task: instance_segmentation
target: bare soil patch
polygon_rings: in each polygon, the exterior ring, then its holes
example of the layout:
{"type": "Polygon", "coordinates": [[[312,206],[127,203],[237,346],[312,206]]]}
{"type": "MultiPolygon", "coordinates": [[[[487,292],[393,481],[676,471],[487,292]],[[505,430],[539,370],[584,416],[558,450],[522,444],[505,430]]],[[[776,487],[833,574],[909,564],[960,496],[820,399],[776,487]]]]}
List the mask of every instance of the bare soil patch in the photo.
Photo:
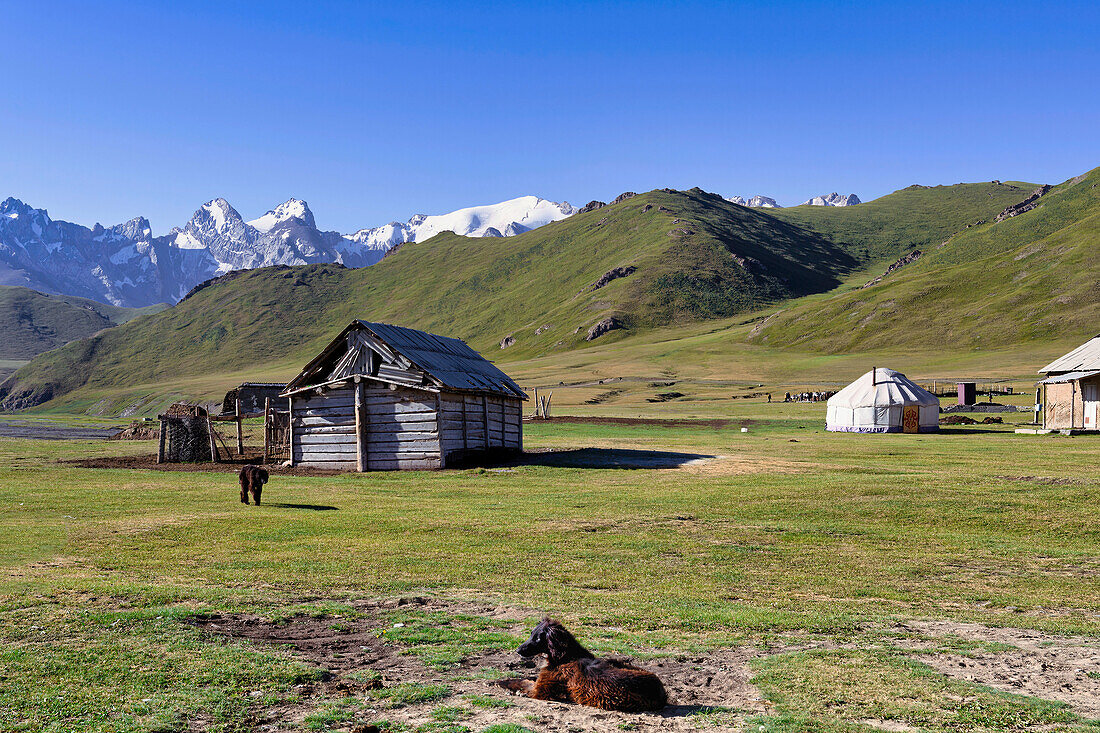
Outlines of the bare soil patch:
{"type": "Polygon", "coordinates": [[[722,725],[739,726],[748,715],[766,711],[759,692],[750,682],[749,661],[763,653],[756,648],[738,647],[697,656],[649,658],[634,662],[659,674],[668,691],[671,704],[658,713],[619,713],[570,704],[535,700],[509,692],[494,682],[500,677],[536,677],[538,670],[534,662],[521,659],[513,650],[474,653],[446,672],[430,668],[405,648],[380,636],[391,625],[384,614],[401,603],[409,608],[480,616],[506,622],[502,629],[524,639],[537,612],[513,608],[458,604],[418,598],[393,602],[356,604],[357,617],[295,616],[279,623],[251,615],[214,615],[197,619],[196,626],[213,636],[246,639],[256,644],[282,647],[294,657],[326,671],[320,682],[299,686],[301,705],[257,712],[257,721],[270,725],[299,723],[328,699],[354,697],[363,701],[362,713],[347,724],[347,731],[381,720],[402,721],[416,726],[429,722],[433,711],[441,707],[467,707],[467,714],[459,722],[475,731],[492,724],[514,723],[538,731],[580,730],[610,733],[625,729],[644,731],[692,731],[708,725],[700,716],[710,713],[724,716],[722,725]],[[377,698],[388,688],[407,683],[448,686],[450,694],[441,700],[388,709],[377,698]],[[500,706],[488,707],[469,705],[467,695],[493,698],[500,706]]]}
{"type": "Polygon", "coordinates": [[[1065,703],[1082,716],[1100,718],[1100,640],[1081,637],[1063,637],[1025,629],[988,627],[979,624],[948,621],[916,621],[898,625],[902,628],[937,637],[954,637],[990,644],[993,649],[954,654],[915,652],[914,657],[946,676],[974,682],[999,690],[1065,703]]]}

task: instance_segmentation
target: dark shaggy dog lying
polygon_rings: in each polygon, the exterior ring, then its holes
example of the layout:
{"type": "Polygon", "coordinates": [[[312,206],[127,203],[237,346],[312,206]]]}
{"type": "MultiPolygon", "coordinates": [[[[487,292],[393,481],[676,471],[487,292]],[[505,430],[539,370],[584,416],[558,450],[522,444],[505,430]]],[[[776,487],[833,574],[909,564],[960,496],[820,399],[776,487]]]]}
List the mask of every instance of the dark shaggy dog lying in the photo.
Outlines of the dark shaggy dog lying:
{"type": "Polygon", "coordinates": [[[259,466],[251,465],[247,465],[241,470],[239,475],[240,487],[240,502],[248,504],[248,494],[251,493],[256,505],[260,505],[262,488],[263,484],[269,480],[269,475],[267,471],[259,466]]]}
{"type": "Polygon", "coordinates": [[[537,699],[571,702],[603,709],[630,712],[659,710],[667,704],[666,690],[656,675],[619,660],[597,658],[580,644],[558,621],[546,618],[536,626],[529,640],[516,650],[522,657],[530,657],[545,653],[547,664],[533,683],[529,680],[507,680],[501,683],[506,688],[537,699]]]}

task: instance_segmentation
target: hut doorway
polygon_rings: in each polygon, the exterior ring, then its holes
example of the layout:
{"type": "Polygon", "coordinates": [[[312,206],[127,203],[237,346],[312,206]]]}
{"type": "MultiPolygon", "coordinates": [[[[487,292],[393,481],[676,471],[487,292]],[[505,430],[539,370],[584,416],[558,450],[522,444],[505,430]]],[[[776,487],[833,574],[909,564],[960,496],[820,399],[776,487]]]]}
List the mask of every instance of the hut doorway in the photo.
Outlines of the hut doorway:
{"type": "Polygon", "coordinates": [[[1097,429],[1098,421],[1098,408],[1100,408],[1100,385],[1093,383],[1082,383],[1083,410],[1083,428],[1093,430],[1097,429]]]}

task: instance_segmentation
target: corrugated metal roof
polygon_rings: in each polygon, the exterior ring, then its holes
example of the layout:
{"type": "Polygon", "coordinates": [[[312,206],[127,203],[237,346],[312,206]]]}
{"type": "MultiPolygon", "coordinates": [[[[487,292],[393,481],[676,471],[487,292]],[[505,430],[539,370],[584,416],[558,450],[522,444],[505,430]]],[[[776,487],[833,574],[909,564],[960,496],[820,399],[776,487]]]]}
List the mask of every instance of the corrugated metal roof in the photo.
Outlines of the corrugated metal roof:
{"type": "Polygon", "coordinates": [[[447,387],[491,392],[526,399],[527,395],[511,378],[461,340],[403,327],[359,320],[359,324],[370,331],[381,340],[447,387]]]}
{"type": "Polygon", "coordinates": [[[1039,370],[1040,373],[1100,370],[1100,336],[1097,336],[1039,370]]]}
{"type": "Polygon", "coordinates": [[[1070,382],[1095,376],[1100,374],[1100,370],[1092,371],[1078,371],[1063,373],[1040,380],[1039,384],[1049,384],[1070,382]]]}

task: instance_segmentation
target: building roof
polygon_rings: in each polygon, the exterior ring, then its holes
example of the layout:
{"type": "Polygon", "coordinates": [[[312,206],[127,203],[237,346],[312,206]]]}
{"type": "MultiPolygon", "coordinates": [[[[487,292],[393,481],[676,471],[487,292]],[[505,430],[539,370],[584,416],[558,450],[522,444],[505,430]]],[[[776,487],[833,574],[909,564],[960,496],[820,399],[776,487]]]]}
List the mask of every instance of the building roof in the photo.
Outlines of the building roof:
{"type": "Polygon", "coordinates": [[[1100,370],[1100,334],[1039,370],[1040,373],[1055,373],[1100,370]]]}
{"type": "Polygon", "coordinates": [[[1095,370],[1091,371],[1078,371],[1062,373],[1054,375],[1039,381],[1040,384],[1048,384],[1072,382],[1100,375],[1100,370],[1095,370]]]}
{"type": "Polygon", "coordinates": [[[454,390],[481,392],[528,399],[526,393],[506,374],[461,340],[404,327],[361,320],[355,320],[288,384],[284,394],[317,382],[316,378],[324,373],[324,366],[348,350],[347,344],[348,334],[357,330],[365,331],[428,375],[438,386],[454,390]]]}

